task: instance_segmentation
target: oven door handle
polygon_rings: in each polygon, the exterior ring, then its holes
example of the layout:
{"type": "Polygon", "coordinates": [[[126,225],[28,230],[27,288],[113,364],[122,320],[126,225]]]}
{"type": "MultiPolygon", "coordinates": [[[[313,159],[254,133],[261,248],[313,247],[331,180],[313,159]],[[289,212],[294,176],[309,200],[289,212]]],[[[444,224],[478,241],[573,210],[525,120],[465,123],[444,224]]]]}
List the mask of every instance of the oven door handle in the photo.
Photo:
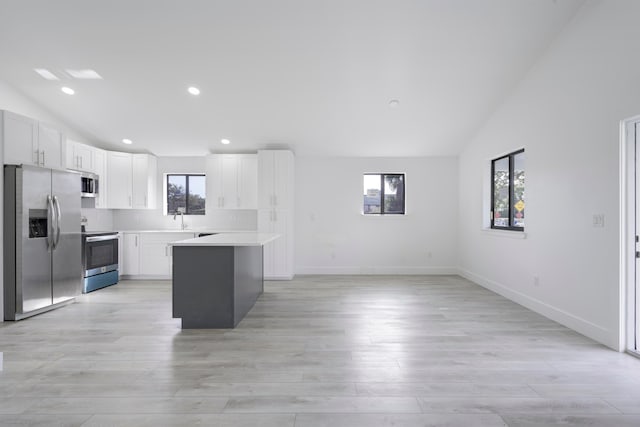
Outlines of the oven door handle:
{"type": "Polygon", "coordinates": [[[86,242],[95,242],[99,241],[116,240],[118,239],[118,235],[109,235],[105,236],[95,236],[87,237],[85,238],[86,242]]]}

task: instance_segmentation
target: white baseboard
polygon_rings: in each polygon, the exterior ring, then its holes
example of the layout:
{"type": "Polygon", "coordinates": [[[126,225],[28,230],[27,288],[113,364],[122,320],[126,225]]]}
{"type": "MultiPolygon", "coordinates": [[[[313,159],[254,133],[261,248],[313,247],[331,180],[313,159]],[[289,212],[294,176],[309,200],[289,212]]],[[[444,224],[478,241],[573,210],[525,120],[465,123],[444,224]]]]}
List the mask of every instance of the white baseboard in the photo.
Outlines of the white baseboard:
{"type": "Polygon", "coordinates": [[[454,267],[298,267],[295,274],[304,275],[458,275],[458,269],[454,267]]]}
{"type": "Polygon", "coordinates": [[[121,280],[172,280],[172,276],[158,275],[120,275],[119,278],[121,280]]]}
{"type": "Polygon", "coordinates": [[[276,275],[274,276],[264,276],[264,280],[267,281],[289,281],[293,279],[294,275],[286,275],[280,276],[276,275]]]}
{"type": "Polygon", "coordinates": [[[602,327],[587,320],[522,293],[514,290],[502,284],[480,276],[466,270],[459,270],[459,275],[508,299],[582,334],[619,352],[617,333],[606,328],[602,327]]]}

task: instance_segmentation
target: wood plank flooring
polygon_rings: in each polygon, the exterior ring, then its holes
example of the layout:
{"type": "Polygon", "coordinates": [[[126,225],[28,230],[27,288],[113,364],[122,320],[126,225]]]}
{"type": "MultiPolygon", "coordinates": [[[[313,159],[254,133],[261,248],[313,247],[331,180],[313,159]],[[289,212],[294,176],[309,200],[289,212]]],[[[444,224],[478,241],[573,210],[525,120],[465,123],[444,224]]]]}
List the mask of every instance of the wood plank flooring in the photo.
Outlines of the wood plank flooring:
{"type": "Polygon", "coordinates": [[[235,330],[180,330],[180,320],[171,318],[171,282],[129,281],[80,297],[75,304],[24,321],[0,323],[0,351],[5,355],[0,377],[0,425],[119,426],[275,426],[279,427],[428,426],[640,426],[640,360],[608,349],[576,333],[457,276],[305,276],[290,282],[268,282],[257,304],[235,330]]]}

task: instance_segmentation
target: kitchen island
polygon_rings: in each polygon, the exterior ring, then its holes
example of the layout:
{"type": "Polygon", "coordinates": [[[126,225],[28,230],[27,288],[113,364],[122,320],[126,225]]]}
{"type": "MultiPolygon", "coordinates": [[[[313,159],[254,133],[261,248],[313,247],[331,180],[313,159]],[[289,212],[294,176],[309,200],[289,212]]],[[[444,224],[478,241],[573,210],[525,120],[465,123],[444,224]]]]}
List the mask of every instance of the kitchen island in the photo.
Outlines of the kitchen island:
{"type": "Polygon", "coordinates": [[[173,300],[173,317],[182,319],[182,329],[211,328],[233,328],[240,322],[253,306],[258,297],[263,293],[263,246],[279,237],[278,234],[252,233],[224,233],[172,242],[173,258],[172,288],[173,300]]]}

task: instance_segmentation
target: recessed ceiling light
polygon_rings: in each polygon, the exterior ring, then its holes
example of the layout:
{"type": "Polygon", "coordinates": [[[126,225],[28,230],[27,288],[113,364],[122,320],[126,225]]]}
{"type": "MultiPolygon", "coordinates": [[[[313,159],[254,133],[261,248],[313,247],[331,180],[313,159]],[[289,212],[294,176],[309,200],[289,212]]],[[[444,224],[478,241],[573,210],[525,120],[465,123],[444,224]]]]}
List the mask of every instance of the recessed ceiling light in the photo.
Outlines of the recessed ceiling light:
{"type": "Polygon", "coordinates": [[[198,95],[200,94],[200,90],[196,87],[192,86],[188,88],[188,92],[193,95],[198,95]]]}
{"type": "Polygon", "coordinates": [[[82,69],[78,70],[70,69],[65,69],[66,72],[72,77],[78,79],[102,79],[102,75],[101,77],[95,70],[89,69],[82,69]]]}
{"type": "Polygon", "coordinates": [[[75,91],[74,90],[70,88],[65,86],[66,87],[62,87],[61,90],[64,93],[70,95],[74,95],[75,93],[75,91]]]}
{"type": "Polygon", "coordinates": [[[41,68],[37,68],[33,70],[46,80],[59,80],[59,78],[50,71],[46,69],[41,68]]]}
{"type": "Polygon", "coordinates": [[[226,145],[230,144],[230,140],[228,139],[221,139],[221,143],[225,145],[226,145]]]}
{"type": "Polygon", "coordinates": [[[393,99],[389,101],[389,107],[391,108],[395,108],[399,107],[399,100],[395,99],[393,99]]]}
{"type": "Polygon", "coordinates": [[[132,144],[132,140],[128,139],[124,138],[126,139],[122,139],[122,143],[129,145],[132,144]]]}

